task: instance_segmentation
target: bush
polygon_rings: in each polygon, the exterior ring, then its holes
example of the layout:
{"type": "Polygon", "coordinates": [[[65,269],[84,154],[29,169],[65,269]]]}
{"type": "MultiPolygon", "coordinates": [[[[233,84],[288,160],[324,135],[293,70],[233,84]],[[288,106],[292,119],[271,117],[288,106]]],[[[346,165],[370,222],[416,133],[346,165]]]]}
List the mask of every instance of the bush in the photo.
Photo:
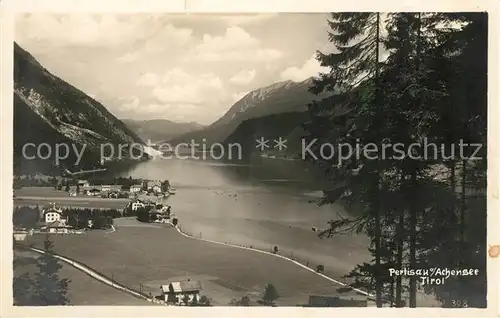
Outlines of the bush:
{"type": "MultiPolygon", "coordinates": [[[[14,305],[21,306],[46,306],[69,305],[69,300],[67,296],[70,279],[59,278],[59,272],[62,267],[58,260],[53,255],[53,244],[47,236],[44,242],[44,247],[45,253],[35,260],[38,271],[33,275],[25,274],[18,277],[14,277],[13,286],[14,305]]],[[[20,262],[14,261],[14,267],[21,266],[20,262]]]]}
{"type": "Polygon", "coordinates": [[[250,306],[251,301],[248,295],[244,295],[240,300],[234,299],[229,303],[229,305],[236,306],[250,306]]]}
{"type": "Polygon", "coordinates": [[[279,295],[274,285],[273,284],[269,284],[267,285],[266,286],[264,292],[262,296],[262,300],[264,304],[269,305],[273,305],[275,300],[279,299],[279,295]]]}
{"type": "Polygon", "coordinates": [[[198,306],[211,306],[211,300],[206,296],[201,296],[201,297],[198,303],[198,306]]]}

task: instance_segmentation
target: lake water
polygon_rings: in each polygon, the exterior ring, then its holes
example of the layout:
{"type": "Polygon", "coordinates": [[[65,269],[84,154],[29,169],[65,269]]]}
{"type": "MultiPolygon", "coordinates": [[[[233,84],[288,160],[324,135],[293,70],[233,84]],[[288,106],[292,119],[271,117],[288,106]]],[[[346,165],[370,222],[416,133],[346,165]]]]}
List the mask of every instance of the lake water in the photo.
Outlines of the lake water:
{"type": "Polygon", "coordinates": [[[268,250],[277,245],[280,253],[311,265],[324,264],[326,274],[338,277],[347,273],[357,264],[370,259],[367,250],[368,238],[362,235],[351,235],[337,236],[327,239],[320,239],[312,228],[324,229],[328,226],[327,221],[338,218],[337,214],[341,213],[345,217],[347,212],[339,205],[331,205],[320,207],[314,202],[321,194],[321,182],[318,173],[298,162],[276,159],[259,158],[248,164],[232,164],[205,160],[157,159],[138,164],[120,175],[159,180],[169,179],[172,187],[177,188],[177,193],[166,199],[179,219],[182,230],[199,237],[268,250]]]}

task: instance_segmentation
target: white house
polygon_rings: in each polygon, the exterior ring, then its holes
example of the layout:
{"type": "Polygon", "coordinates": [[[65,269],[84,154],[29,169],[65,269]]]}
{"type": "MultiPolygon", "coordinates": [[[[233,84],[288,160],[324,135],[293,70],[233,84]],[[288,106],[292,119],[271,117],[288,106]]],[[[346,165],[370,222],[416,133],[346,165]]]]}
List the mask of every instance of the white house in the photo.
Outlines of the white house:
{"type": "Polygon", "coordinates": [[[28,234],[28,232],[26,231],[14,231],[13,234],[14,241],[20,242],[25,241],[26,241],[28,234]]]}
{"type": "Polygon", "coordinates": [[[147,187],[148,191],[159,192],[161,192],[161,182],[159,181],[150,181],[147,183],[147,187]]]}
{"type": "Polygon", "coordinates": [[[151,189],[153,193],[154,193],[158,194],[162,192],[161,186],[157,185],[154,185],[151,189]]]}
{"type": "Polygon", "coordinates": [[[55,208],[55,206],[49,208],[43,212],[43,218],[46,223],[51,223],[56,221],[60,221],[62,217],[62,210],[60,209],[55,208]]]}
{"type": "Polygon", "coordinates": [[[141,192],[142,188],[142,185],[140,184],[135,184],[130,187],[130,192],[132,193],[136,193],[141,192]]]}
{"type": "Polygon", "coordinates": [[[131,206],[133,211],[135,211],[139,209],[140,208],[145,207],[145,204],[143,202],[139,201],[134,201],[136,202],[132,202],[132,206],[131,206]]]}
{"type": "Polygon", "coordinates": [[[200,281],[194,281],[189,280],[185,281],[177,282],[172,282],[166,285],[161,285],[161,294],[165,302],[174,304],[179,305],[185,305],[185,301],[186,297],[188,304],[194,302],[195,298],[198,303],[200,300],[200,291],[202,290],[202,286],[200,281]]]}
{"type": "Polygon", "coordinates": [[[59,220],[54,222],[53,222],[46,227],[46,231],[50,233],[61,234],[65,234],[69,233],[71,227],[66,224],[65,220],[59,220]]]}
{"type": "Polygon", "coordinates": [[[101,192],[101,190],[95,188],[87,190],[87,195],[90,196],[96,196],[100,194],[101,192]]]}
{"type": "Polygon", "coordinates": [[[81,188],[86,189],[90,187],[90,185],[89,181],[85,180],[79,180],[77,183],[77,185],[81,188]]]}

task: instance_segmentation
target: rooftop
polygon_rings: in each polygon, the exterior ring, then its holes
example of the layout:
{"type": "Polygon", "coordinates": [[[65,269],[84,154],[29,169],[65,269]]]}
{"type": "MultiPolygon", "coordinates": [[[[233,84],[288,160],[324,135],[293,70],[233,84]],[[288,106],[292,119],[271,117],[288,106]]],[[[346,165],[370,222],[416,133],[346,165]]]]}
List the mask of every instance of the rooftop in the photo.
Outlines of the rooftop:
{"type": "Polygon", "coordinates": [[[189,281],[173,282],[172,282],[166,285],[162,285],[161,288],[164,293],[172,292],[175,293],[187,292],[198,291],[202,290],[202,285],[200,281],[193,281],[187,280],[189,281]]]}
{"type": "Polygon", "coordinates": [[[45,214],[51,212],[55,212],[61,214],[62,214],[62,210],[54,207],[53,206],[46,209],[43,210],[43,214],[45,214]]]}
{"type": "Polygon", "coordinates": [[[155,181],[148,181],[147,186],[150,187],[151,187],[156,185],[161,186],[161,182],[159,181],[153,180],[155,181]]]}
{"type": "Polygon", "coordinates": [[[56,228],[71,227],[69,226],[64,222],[60,221],[59,221],[55,221],[53,222],[48,224],[47,227],[52,228],[56,228]]]}

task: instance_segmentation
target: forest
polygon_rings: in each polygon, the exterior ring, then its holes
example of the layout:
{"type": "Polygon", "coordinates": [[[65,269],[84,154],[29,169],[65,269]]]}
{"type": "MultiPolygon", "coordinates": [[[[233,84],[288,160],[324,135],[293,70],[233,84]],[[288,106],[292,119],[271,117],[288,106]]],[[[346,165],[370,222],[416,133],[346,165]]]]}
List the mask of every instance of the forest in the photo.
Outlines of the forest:
{"type": "Polygon", "coordinates": [[[331,221],[329,229],[320,234],[325,238],[348,232],[366,232],[371,240],[372,262],[359,265],[346,275],[354,280],[353,287],[366,289],[375,295],[377,306],[416,307],[418,290],[435,295],[444,307],[486,307],[487,278],[486,267],[487,68],[488,13],[472,13],[332,13],[329,22],[329,40],[335,48],[332,52],[317,52],[318,61],[330,70],[315,78],[311,91],[316,94],[335,92],[331,96],[308,104],[308,121],[304,125],[307,140],[316,142],[307,160],[323,168],[330,184],[319,204],[328,204],[340,200],[350,206],[356,203],[365,207],[359,216],[331,221]],[[414,147],[402,156],[397,156],[394,148],[388,147],[383,155],[352,155],[340,162],[339,153],[329,157],[321,156],[321,144],[348,145],[364,149],[367,145],[422,144],[433,144],[431,157],[426,147],[414,147]],[[449,276],[444,284],[420,286],[418,276],[398,276],[389,274],[390,269],[427,269],[431,268],[478,269],[478,276],[449,276]]]}

